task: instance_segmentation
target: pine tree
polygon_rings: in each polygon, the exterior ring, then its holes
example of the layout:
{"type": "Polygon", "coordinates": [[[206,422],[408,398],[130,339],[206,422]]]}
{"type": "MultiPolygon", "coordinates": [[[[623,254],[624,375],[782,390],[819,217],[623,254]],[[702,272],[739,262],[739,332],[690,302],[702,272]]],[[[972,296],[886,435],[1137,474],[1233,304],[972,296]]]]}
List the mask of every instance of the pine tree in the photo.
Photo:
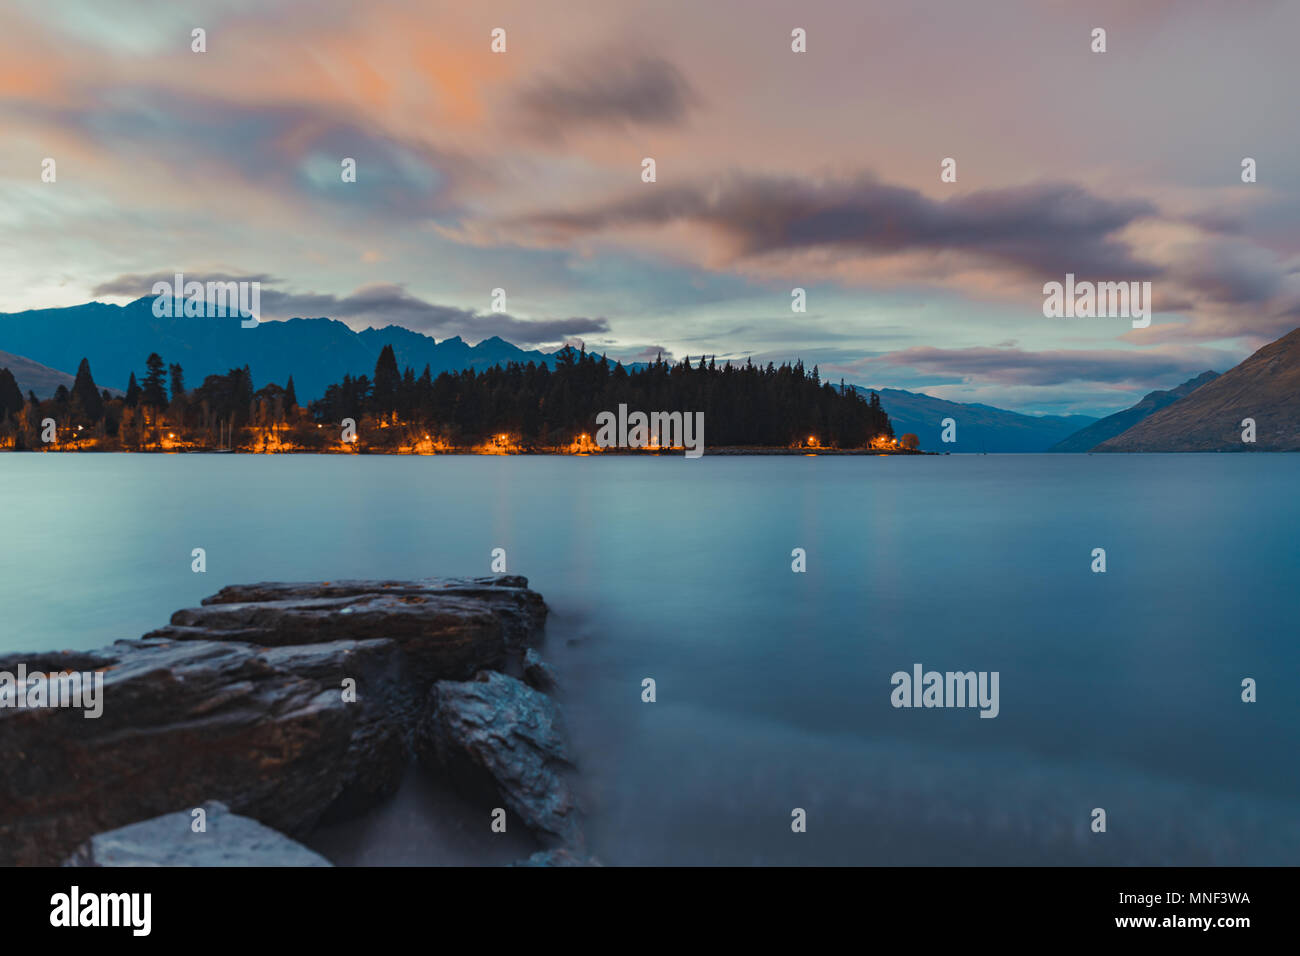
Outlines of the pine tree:
{"type": "Polygon", "coordinates": [[[381,414],[389,414],[397,408],[401,376],[392,346],[386,344],[381,351],[374,370],[374,381],[372,393],[373,408],[381,414]]]}
{"type": "Polygon", "coordinates": [[[146,361],[147,372],[142,386],[140,400],[144,405],[156,408],[161,408],[167,404],[165,366],[161,357],[156,353],[151,353],[146,361]]]}
{"type": "Polygon", "coordinates": [[[22,394],[12,373],[8,368],[0,368],[0,422],[2,422],[9,416],[20,412],[24,404],[22,394]]]}
{"type": "Polygon", "coordinates": [[[174,402],[179,398],[183,398],[186,394],[184,385],[183,370],[181,364],[171,364],[169,367],[171,391],[171,401],[174,402]]]}
{"type": "Polygon", "coordinates": [[[82,358],[75,378],[72,394],[80,407],[80,411],[91,424],[102,420],[104,411],[103,400],[94,382],[87,358],[82,358]]]}
{"type": "Polygon", "coordinates": [[[286,411],[292,411],[298,407],[293,377],[290,376],[285,390],[284,405],[286,411]]]}
{"type": "Polygon", "coordinates": [[[130,375],[129,381],[124,400],[125,406],[135,408],[139,403],[141,395],[141,391],[133,371],[130,375]]]}

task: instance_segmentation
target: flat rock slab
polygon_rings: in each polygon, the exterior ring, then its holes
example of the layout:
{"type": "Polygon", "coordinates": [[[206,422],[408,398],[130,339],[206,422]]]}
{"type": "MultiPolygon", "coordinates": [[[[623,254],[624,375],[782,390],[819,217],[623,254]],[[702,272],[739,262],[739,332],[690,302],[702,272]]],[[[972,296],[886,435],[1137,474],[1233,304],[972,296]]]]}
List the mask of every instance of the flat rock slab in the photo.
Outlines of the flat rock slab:
{"type": "Polygon", "coordinates": [[[425,687],[439,679],[466,679],[482,668],[500,668],[511,653],[518,655],[539,638],[546,613],[545,604],[523,577],[502,575],[494,577],[405,581],[343,581],[304,583],[266,583],[231,586],[204,600],[201,607],[181,610],[172,615],[170,625],[145,636],[170,640],[234,640],[268,646],[302,645],[340,640],[391,639],[402,648],[411,676],[425,687]]]}
{"type": "Polygon", "coordinates": [[[505,807],[548,844],[581,847],[582,840],[577,803],[566,777],[571,764],[556,705],[549,697],[502,673],[484,671],[471,682],[440,681],[433,687],[431,705],[416,734],[416,750],[422,761],[439,765],[446,772],[471,786],[490,780],[505,807]]]}
{"type": "Polygon", "coordinates": [[[196,818],[192,810],[178,811],[91,837],[65,862],[66,866],[124,867],[129,866],[281,866],[304,867],[332,866],[329,860],[255,820],[232,813],[224,804],[215,801],[204,804],[204,831],[194,832],[196,818]]]}

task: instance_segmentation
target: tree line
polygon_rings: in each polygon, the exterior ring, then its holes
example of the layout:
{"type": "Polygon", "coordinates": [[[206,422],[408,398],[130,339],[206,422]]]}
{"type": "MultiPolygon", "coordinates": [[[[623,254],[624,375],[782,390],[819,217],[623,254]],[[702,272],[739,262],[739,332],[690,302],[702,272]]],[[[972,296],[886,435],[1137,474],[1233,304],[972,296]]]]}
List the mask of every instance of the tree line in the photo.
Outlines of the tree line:
{"type": "Polygon", "coordinates": [[[428,365],[418,377],[410,366],[400,372],[392,347],[383,347],[372,378],[347,376],[308,407],[316,422],[338,422],[346,418],[408,424],[435,430],[452,445],[477,445],[503,433],[520,443],[553,448],[571,443],[580,433],[594,433],[596,414],[626,404],[630,410],[704,412],[706,443],[716,446],[790,447],[814,435],[822,446],[860,449],[880,437],[893,438],[892,427],[874,392],[868,400],[842,382],[837,386],[822,382],[817,367],[808,372],[802,362],[762,365],[684,359],[675,363],[659,360],[634,370],[583,349],[566,348],[556,354],[553,366],[532,361],[431,375],[428,365]]]}
{"type": "Polygon", "coordinates": [[[132,372],[125,393],[114,394],[95,385],[88,361],[83,358],[71,389],[61,384],[52,399],[23,396],[8,369],[0,369],[0,434],[11,448],[38,447],[41,421],[54,418],[61,437],[106,447],[137,448],[167,447],[168,442],[196,447],[245,446],[270,434],[286,448],[320,449],[338,440],[338,424],[352,418],[362,446],[381,448],[404,446],[425,436],[454,447],[473,447],[507,434],[514,445],[552,448],[570,445],[581,433],[594,434],[596,414],[626,404],[631,411],[704,412],[706,441],[709,446],[790,447],[814,438],[821,447],[860,448],[893,436],[892,426],[874,391],[866,399],[855,389],[823,382],[816,365],[809,372],[801,362],[764,365],[707,359],[653,362],[633,370],[582,348],[561,349],[550,364],[531,362],[432,374],[429,365],[418,376],[410,366],[400,370],[392,346],[383,347],[371,377],[346,375],[305,408],[298,405],[293,380],[256,389],[249,366],[206,377],[200,386],[187,390],[182,365],[166,363],[156,352],[148,356],[141,379],[132,372]]]}
{"type": "Polygon", "coordinates": [[[182,365],[168,364],[155,352],[146,357],[142,379],[131,372],[125,393],[116,393],[96,385],[87,359],[82,358],[71,389],[61,383],[51,398],[41,400],[31,390],[24,398],[10,369],[0,367],[0,441],[17,450],[41,446],[44,420],[56,422],[58,442],[127,449],[152,447],[161,443],[163,434],[183,433],[182,440],[195,445],[216,447],[222,434],[236,435],[251,427],[288,423],[288,419],[299,413],[292,377],[284,388],[273,383],[255,391],[248,366],[220,375],[208,375],[199,387],[187,391],[182,365]]]}

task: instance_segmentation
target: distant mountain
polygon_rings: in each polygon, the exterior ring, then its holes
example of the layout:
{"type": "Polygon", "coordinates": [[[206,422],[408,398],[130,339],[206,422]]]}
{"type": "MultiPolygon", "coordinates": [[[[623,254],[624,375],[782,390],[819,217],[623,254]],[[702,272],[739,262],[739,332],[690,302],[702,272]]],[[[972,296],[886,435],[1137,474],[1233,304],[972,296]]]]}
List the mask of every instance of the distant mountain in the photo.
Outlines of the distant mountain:
{"type": "Polygon", "coordinates": [[[1094,451],[1168,452],[1179,451],[1300,451],[1300,328],[1261,349],[1235,367],[1181,399],[1146,418],[1118,436],[1098,445],[1094,451]],[[1241,422],[1248,417],[1255,421],[1256,443],[1243,443],[1241,422]]]}
{"type": "MultiPolygon", "coordinates": [[[[0,350],[0,368],[7,368],[14,376],[24,398],[30,390],[43,399],[53,396],[60,384],[71,390],[76,377],[38,363],[22,356],[0,350]]],[[[95,371],[92,365],[92,376],[95,371]]]]}
{"type": "Polygon", "coordinates": [[[371,376],[382,345],[392,343],[400,367],[413,366],[418,375],[428,363],[433,375],[468,368],[483,368],[509,361],[547,361],[551,356],[539,351],[525,351],[495,336],[471,347],[458,337],[437,342],[434,338],[397,326],[356,332],[343,323],[325,318],[297,318],[281,322],[263,322],[251,329],[240,328],[240,318],[158,318],[152,314],[153,297],[145,297],[123,306],[94,302],[79,306],[0,314],[0,347],[62,372],[74,373],[82,357],[88,358],[97,384],[123,390],[132,371],[142,377],[146,356],[155,351],[168,363],[182,364],[187,387],[200,386],[205,376],[249,365],[256,387],[272,382],[283,385],[292,374],[298,399],[304,402],[320,397],[327,386],[339,381],[345,374],[371,376]]]}
{"type": "Polygon", "coordinates": [[[922,450],[976,453],[1041,453],[1073,433],[1097,421],[1091,416],[1030,416],[981,404],[957,403],[899,389],[871,389],[855,386],[863,395],[875,390],[891,420],[896,437],[909,432],[918,435],[922,450]],[[944,418],[952,418],[956,423],[954,443],[943,443],[941,439],[944,418]]]}
{"type": "Polygon", "coordinates": [[[1101,419],[1086,427],[1048,449],[1053,452],[1087,452],[1103,442],[1119,435],[1147,417],[1185,397],[1198,388],[1218,377],[1218,372],[1206,371],[1173,389],[1150,392],[1137,403],[1129,408],[1101,419]]]}

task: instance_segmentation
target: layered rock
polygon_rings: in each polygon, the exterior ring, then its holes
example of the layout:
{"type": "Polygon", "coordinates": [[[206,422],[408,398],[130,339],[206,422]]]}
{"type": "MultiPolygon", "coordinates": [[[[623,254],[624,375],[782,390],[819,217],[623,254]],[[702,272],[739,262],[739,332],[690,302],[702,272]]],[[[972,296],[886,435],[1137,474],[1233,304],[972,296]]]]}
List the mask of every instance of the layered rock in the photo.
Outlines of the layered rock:
{"type": "Polygon", "coordinates": [[[203,804],[203,830],[195,832],[196,817],[192,810],[172,813],[96,835],[81,845],[63,865],[76,867],[165,866],[281,866],[304,867],[333,866],[324,857],[250,818],[231,813],[220,801],[203,804]]]}
{"type": "Polygon", "coordinates": [[[572,766],[556,703],[509,675],[485,671],[469,682],[439,681],[432,690],[429,710],[417,730],[416,747],[421,761],[439,767],[464,788],[475,790],[494,789],[504,806],[547,844],[580,848],[582,843],[577,802],[565,776],[572,766]]]}
{"type": "Polygon", "coordinates": [[[202,602],[202,606],[174,612],[170,625],[145,636],[173,640],[237,640],[268,646],[303,645],[346,639],[388,638],[401,646],[411,678],[425,685],[439,679],[466,679],[480,669],[501,667],[509,653],[522,654],[526,645],[537,638],[546,613],[544,602],[519,575],[461,579],[428,579],[416,581],[342,581],[318,583],[269,583],[227,587],[202,602]]]}
{"type": "MultiPolygon", "coordinates": [[[[406,762],[405,750],[370,743],[394,726],[403,741],[414,712],[348,702],[329,673],[363,675],[390,671],[398,651],[391,641],[337,642],[314,648],[313,673],[297,673],[263,649],[243,644],[216,642],[123,641],[89,655],[22,658],[29,670],[101,670],[104,674],[102,716],[90,720],[78,709],[0,709],[0,759],[7,771],[0,778],[0,864],[53,864],[92,834],[214,799],[288,833],[308,831],[339,799],[356,799],[354,789],[373,796],[376,786],[394,787],[406,762]]],[[[15,670],[19,657],[0,660],[0,670],[15,670]]]]}
{"type": "Polygon", "coordinates": [[[0,864],[55,864],[95,834],[214,800],[289,835],[303,835],[322,820],[349,816],[394,793],[411,758],[413,737],[434,679],[467,676],[482,663],[497,664],[538,637],[546,606],[521,577],[444,581],[265,584],[225,589],[198,608],[176,613],[172,625],[137,641],[122,641],[96,652],[11,655],[0,659],[0,672],[100,671],[104,676],[102,716],[90,720],[79,709],[0,709],[0,864]]]}

